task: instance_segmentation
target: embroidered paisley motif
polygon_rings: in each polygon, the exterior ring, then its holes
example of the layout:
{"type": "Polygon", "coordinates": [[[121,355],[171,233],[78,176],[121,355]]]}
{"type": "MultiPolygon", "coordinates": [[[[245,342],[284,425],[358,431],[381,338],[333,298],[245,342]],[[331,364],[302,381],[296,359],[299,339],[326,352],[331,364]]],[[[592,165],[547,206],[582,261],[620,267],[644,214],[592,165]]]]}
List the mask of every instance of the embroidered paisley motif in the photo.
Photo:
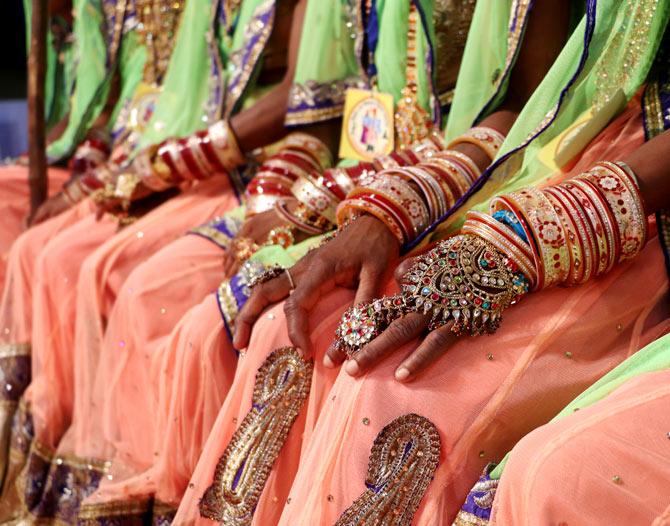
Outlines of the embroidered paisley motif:
{"type": "Polygon", "coordinates": [[[200,503],[200,512],[203,517],[222,522],[229,526],[247,525],[251,523],[254,510],[274,463],[301,408],[308,395],[312,376],[313,364],[304,361],[294,347],[284,347],[272,352],[257,373],[251,408],[225,450],[217,465],[212,485],[207,489],[200,503]]]}
{"type": "Polygon", "coordinates": [[[409,525],[430,482],[438,465],[440,452],[440,439],[435,425],[424,417],[414,414],[407,414],[396,419],[385,427],[375,439],[369,461],[368,473],[365,483],[367,489],[338,519],[336,526],[372,525],[379,526],[394,526],[409,525]]]}

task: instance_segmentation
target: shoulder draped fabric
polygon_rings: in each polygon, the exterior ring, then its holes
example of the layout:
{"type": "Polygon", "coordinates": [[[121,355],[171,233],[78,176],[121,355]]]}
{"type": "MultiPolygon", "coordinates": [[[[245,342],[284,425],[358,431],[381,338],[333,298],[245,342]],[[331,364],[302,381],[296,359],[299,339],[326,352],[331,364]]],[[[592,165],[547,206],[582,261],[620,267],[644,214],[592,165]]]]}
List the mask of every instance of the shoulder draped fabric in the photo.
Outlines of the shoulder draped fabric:
{"type": "MultiPolygon", "coordinates": [[[[629,100],[646,79],[661,41],[667,22],[670,3],[665,0],[624,1],[606,0],[587,0],[585,14],[572,32],[567,43],[510,130],[496,160],[451,211],[427,229],[415,244],[441,237],[461,226],[463,215],[453,213],[460,208],[484,210],[492,196],[526,186],[536,185],[558,169],[551,155],[549,161],[538,153],[570,128],[586,112],[604,107],[620,88],[629,100]],[[607,79],[608,72],[617,72],[607,79]]],[[[449,139],[461,134],[485,115],[494,111],[506,84],[520,45],[532,0],[506,0],[501,2],[478,2],[465,52],[446,132],[449,139]],[[483,39],[471,36],[488,35],[483,39]]]]}

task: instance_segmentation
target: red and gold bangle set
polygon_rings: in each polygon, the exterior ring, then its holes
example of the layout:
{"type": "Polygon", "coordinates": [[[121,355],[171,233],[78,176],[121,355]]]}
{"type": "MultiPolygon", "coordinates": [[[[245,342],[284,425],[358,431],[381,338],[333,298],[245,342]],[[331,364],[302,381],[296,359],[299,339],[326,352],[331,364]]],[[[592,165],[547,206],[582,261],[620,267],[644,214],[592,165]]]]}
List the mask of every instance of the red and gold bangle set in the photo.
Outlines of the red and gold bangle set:
{"type": "Polygon", "coordinates": [[[320,234],[332,228],[337,222],[336,210],[339,204],[359,185],[360,181],[387,167],[395,168],[411,166],[431,157],[444,147],[440,137],[436,134],[409,148],[371,162],[366,162],[347,168],[334,168],[323,171],[312,171],[295,179],[290,188],[291,197],[279,197],[275,203],[275,210],[283,221],[296,228],[311,235],[320,234]]]}
{"type": "Polygon", "coordinates": [[[302,133],[295,133],[288,136],[283,142],[280,151],[264,162],[245,190],[246,216],[249,217],[274,208],[276,203],[292,196],[291,188],[295,182],[312,176],[312,174],[321,172],[332,164],[331,154],[326,146],[316,138],[302,133]]]}
{"type": "MultiPolygon", "coordinates": [[[[403,245],[414,239],[430,224],[444,215],[481,175],[480,169],[466,154],[450,149],[437,151],[412,152],[419,162],[407,163],[411,166],[398,163],[393,167],[389,161],[382,172],[368,174],[360,180],[359,184],[338,207],[336,216],[339,224],[362,212],[372,215],[383,221],[403,245]]],[[[452,142],[450,148],[464,141],[478,145],[493,160],[505,137],[498,132],[489,128],[477,127],[452,142]]],[[[390,157],[394,162],[398,160],[398,155],[390,157]]]]}
{"type": "Polygon", "coordinates": [[[149,188],[156,191],[161,191],[189,180],[199,180],[206,179],[216,174],[227,173],[244,162],[245,158],[240,149],[234,134],[227,121],[221,120],[210,126],[207,130],[203,130],[184,138],[174,138],[163,141],[152,155],[138,156],[134,163],[135,167],[142,182],[149,188]]]}
{"type": "Polygon", "coordinates": [[[469,213],[464,229],[480,235],[493,243],[507,243],[513,245],[513,251],[505,250],[529,279],[533,291],[555,285],[576,285],[606,273],[616,264],[634,257],[644,246],[647,236],[647,221],[637,181],[632,171],[624,163],[599,162],[591,169],[558,185],[543,189],[529,188],[494,198],[491,203],[491,213],[501,210],[512,212],[519,222],[528,240],[528,250],[524,250],[518,236],[508,229],[501,233],[501,228],[483,232],[479,226],[482,214],[469,213]],[[527,268],[532,260],[532,269],[527,268]]]}
{"type": "Polygon", "coordinates": [[[73,172],[79,174],[83,174],[104,163],[108,158],[110,154],[110,146],[108,141],[102,138],[92,137],[85,140],[77,149],[72,158],[70,167],[73,172]]]}

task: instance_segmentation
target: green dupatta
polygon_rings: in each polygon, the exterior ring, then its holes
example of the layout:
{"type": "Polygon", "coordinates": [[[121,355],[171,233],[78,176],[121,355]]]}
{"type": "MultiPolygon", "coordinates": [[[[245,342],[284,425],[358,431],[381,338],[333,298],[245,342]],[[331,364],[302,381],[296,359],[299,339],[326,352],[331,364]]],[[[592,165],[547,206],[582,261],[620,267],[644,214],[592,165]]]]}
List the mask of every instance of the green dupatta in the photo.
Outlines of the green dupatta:
{"type": "MultiPolygon", "coordinates": [[[[45,119],[47,130],[67,116],[69,109],[69,99],[74,83],[74,54],[72,39],[68,37],[72,29],[68,27],[68,23],[59,17],[51,17],[47,35],[47,63],[45,77],[45,119]],[[57,35],[53,30],[54,25],[58,26],[61,34],[57,35]]],[[[30,43],[32,4],[31,0],[23,0],[26,28],[26,47],[28,54],[30,51],[30,43]]]]}
{"type": "Polygon", "coordinates": [[[76,68],[74,75],[75,88],[70,100],[70,110],[67,128],[59,139],[49,146],[48,155],[50,159],[57,160],[68,156],[83,139],[86,133],[105,107],[114,71],[118,66],[119,76],[121,80],[119,100],[111,120],[113,123],[125,101],[131,98],[141,78],[145,59],[145,51],[143,46],[139,45],[137,34],[132,30],[134,15],[127,10],[123,34],[118,36],[120,43],[119,52],[112,55],[105,31],[109,21],[105,16],[105,8],[109,9],[110,0],[75,0],[74,5],[75,22],[73,28],[76,68]]]}
{"type": "MultiPolygon", "coordinates": [[[[302,33],[294,79],[286,119],[287,125],[298,126],[341,117],[347,88],[369,88],[374,83],[381,92],[390,93],[397,102],[406,83],[407,34],[409,17],[409,2],[405,0],[377,0],[371,3],[372,11],[364,28],[364,2],[359,0],[310,0],[307,5],[303,26],[309,29],[302,33]],[[374,65],[366,64],[369,58],[363,56],[367,37],[368,48],[374,48],[374,65]]],[[[425,59],[417,68],[418,103],[432,114],[437,123],[441,114],[435,105],[439,97],[435,87],[435,33],[433,25],[433,2],[426,0],[414,0],[420,14],[420,22],[417,29],[417,56],[425,59]]]]}

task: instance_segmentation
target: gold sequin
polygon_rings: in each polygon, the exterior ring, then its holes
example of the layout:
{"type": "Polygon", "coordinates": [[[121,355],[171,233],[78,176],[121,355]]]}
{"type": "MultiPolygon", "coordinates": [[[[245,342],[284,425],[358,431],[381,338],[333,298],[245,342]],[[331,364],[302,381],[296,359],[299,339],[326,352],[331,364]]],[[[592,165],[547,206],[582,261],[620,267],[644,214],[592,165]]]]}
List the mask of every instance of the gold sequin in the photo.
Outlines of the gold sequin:
{"type": "Polygon", "coordinates": [[[212,485],[207,489],[200,503],[200,512],[203,517],[237,526],[251,524],[256,505],[275,461],[302,406],[308,395],[312,376],[313,364],[304,361],[295,347],[286,347],[275,350],[266,360],[257,373],[251,409],[233,436],[217,465],[212,485]]]}
{"type": "Polygon", "coordinates": [[[414,414],[407,414],[396,419],[385,427],[375,439],[369,461],[368,472],[365,483],[367,489],[338,519],[336,526],[350,526],[368,524],[382,524],[386,526],[409,525],[432,478],[439,462],[440,448],[440,440],[436,427],[427,418],[414,414]]]}

